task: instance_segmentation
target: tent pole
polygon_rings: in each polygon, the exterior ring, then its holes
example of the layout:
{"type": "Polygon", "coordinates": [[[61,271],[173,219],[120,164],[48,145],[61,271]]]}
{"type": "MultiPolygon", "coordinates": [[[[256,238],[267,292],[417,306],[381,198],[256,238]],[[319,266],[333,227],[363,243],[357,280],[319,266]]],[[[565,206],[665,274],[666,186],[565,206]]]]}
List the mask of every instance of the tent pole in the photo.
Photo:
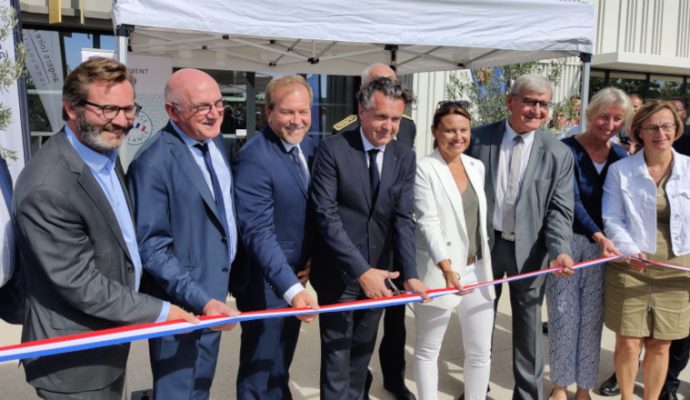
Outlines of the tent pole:
{"type": "Polygon", "coordinates": [[[134,27],[130,25],[118,25],[115,30],[117,41],[117,60],[125,65],[127,63],[128,39],[131,33],[134,29],[134,27]]]}
{"type": "Polygon", "coordinates": [[[589,102],[589,94],[590,72],[591,61],[592,55],[588,53],[580,53],[580,58],[583,64],[582,67],[581,98],[581,102],[580,121],[581,132],[585,132],[587,127],[586,112],[587,107],[589,102]]]}

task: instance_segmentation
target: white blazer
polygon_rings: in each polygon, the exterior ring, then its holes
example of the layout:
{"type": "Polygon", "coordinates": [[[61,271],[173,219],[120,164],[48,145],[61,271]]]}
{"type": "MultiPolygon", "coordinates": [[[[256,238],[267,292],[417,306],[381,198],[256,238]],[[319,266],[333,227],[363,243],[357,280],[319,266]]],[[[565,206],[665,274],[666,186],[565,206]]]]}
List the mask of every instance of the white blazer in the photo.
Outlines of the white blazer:
{"type": "MultiPolygon", "coordinates": [[[[416,243],[416,256],[419,278],[432,289],[445,288],[445,281],[442,271],[436,264],[445,259],[450,259],[453,270],[459,273],[462,277],[468,254],[469,241],[466,226],[461,195],[445,161],[437,149],[434,152],[418,161],[415,183],[415,212],[417,224],[416,243]]],[[[484,167],[482,162],[462,153],[461,158],[471,184],[477,194],[479,206],[479,216],[482,256],[481,262],[475,263],[477,279],[481,282],[493,279],[490,251],[487,232],[487,206],[484,191],[484,167]]],[[[450,295],[434,299],[429,305],[444,308],[451,308],[458,305],[463,297],[450,295]]],[[[496,297],[493,286],[480,289],[481,294],[491,301],[496,297]]]]}
{"type": "MultiPolygon", "coordinates": [[[[657,188],[647,169],[644,159],[644,150],[620,160],[610,166],[605,182],[602,204],[602,213],[605,233],[614,243],[621,253],[628,255],[644,252],[652,254],[656,252],[656,227],[657,219],[656,206],[657,188]]],[[[674,255],[679,256],[690,253],[690,183],[688,179],[690,172],[690,158],[674,151],[673,156],[673,166],[665,188],[671,212],[670,229],[672,250],[674,255]]]]}

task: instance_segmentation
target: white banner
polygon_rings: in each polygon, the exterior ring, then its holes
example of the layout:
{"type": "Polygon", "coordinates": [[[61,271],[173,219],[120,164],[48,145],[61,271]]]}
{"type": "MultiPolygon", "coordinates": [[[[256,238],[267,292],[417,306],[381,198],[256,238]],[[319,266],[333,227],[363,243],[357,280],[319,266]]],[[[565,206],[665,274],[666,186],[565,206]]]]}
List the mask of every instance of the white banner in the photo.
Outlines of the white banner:
{"type": "Polygon", "coordinates": [[[27,55],[26,61],[27,67],[49,121],[52,132],[57,132],[64,124],[62,117],[62,89],[64,78],[59,35],[57,31],[26,30],[23,31],[27,55]]]}
{"type": "MultiPolygon", "coordinates": [[[[6,129],[0,132],[0,146],[4,150],[9,150],[14,155],[6,158],[14,183],[24,165],[24,157],[20,110],[18,87],[15,81],[11,85],[4,90],[0,90],[0,103],[11,109],[12,115],[10,122],[6,129]]],[[[15,50],[13,34],[9,34],[7,38],[0,42],[0,58],[7,57],[15,61],[15,50]]],[[[10,7],[10,0],[0,0],[0,9],[5,9],[10,7]]]]}
{"type": "Polygon", "coordinates": [[[156,132],[167,124],[168,116],[164,108],[164,85],[172,74],[172,60],[168,57],[148,56],[130,53],[127,56],[127,65],[136,78],[136,101],[143,107],[134,125],[120,151],[120,155],[123,167],[126,169],[140,147],[156,132]]]}

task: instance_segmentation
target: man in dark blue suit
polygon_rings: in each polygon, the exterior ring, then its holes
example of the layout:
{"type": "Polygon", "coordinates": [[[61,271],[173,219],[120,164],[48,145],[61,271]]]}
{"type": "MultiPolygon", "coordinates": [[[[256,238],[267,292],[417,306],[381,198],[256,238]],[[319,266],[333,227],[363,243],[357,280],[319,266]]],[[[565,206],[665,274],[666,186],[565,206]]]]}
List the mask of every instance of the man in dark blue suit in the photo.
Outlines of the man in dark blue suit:
{"type": "MultiPolygon", "coordinates": [[[[311,199],[318,231],[312,262],[312,283],[317,291],[320,305],[391,296],[392,292],[386,285],[386,280],[395,278],[401,273],[388,271],[392,254],[400,267],[406,289],[425,294],[426,287],[417,277],[415,261],[415,224],[413,219],[415,154],[408,146],[393,140],[399,128],[405,106],[413,100],[413,94],[398,81],[382,77],[372,81],[360,89],[358,98],[361,127],[321,140],[314,163],[311,184],[311,199]]],[[[367,369],[375,343],[381,309],[321,314],[320,323],[322,353],[320,386],[322,399],[361,399],[364,395],[367,369]]]]}
{"type": "MultiPolygon", "coordinates": [[[[170,119],[169,124],[138,152],[129,169],[129,186],[136,209],[136,226],[143,265],[153,279],[147,291],[158,298],[169,299],[196,314],[209,315],[236,315],[236,311],[226,305],[228,293],[230,268],[237,249],[237,230],[234,217],[232,177],[226,151],[219,136],[224,110],[220,89],[212,76],[195,69],[182,69],[172,75],[165,87],[165,107],[170,119]]],[[[183,335],[170,336],[149,340],[149,349],[154,381],[154,398],[159,399],[208,399],[216,364],[220,341],[220,332],[203,330],[183,335]]],[[[218,329],[232,329],[231,325],[218,329]]]]}
{"type": "Polygon", "coordinates": [[[16,290],[19,286],[16,281],[17,277],[11,280],[16,269],[16,252],[13,227],[11,219],[12,203],[12,180],[6,160],[0,156],[0,189],[2,192],[0,199],[0,318],[11,323],[21,323],[23,320],[23,301],[18,296],[19,292],[16,290]]]}
{"type": "MultiPolygon", "coordinates": [[[[292,307],[318,307],[316,300],[304,289],[309,276],[313,238],[312,225],[307,214],[309,170],[316,147],[315,140],[307,135],[311,124],[312,91],[303,77],[294,75],[275,78],[267,84],[265,112],[267,123],[262,132],[257,132],[238,153],[234,167],[235,189],[235,201],[240,232],[250,263],[248,283],[242,291],[235,293],[239,310],[246,311],[292,307]]],[[[237,388],[237,399],[292,399],[289,387],[289,370],[299,335],[300,321],[293,317],[243,322],[237,388]]],[[[309,323],[315,316],[301,318],[309,323]]]]}

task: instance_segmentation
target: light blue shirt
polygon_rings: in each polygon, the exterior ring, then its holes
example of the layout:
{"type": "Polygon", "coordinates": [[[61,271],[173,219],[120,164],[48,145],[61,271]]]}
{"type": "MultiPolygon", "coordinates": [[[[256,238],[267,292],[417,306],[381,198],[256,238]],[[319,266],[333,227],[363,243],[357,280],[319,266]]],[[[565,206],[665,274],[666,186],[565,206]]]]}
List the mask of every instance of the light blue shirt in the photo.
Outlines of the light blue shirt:
{"type": "MultiPolygon", "coordinates": [[[[104,154],[97,152],[81,143],[69,127],[65,126],[64,130],[69,141],[94,176],[109,202],[112,210],[115,215],[135,269],[135,290],[139,290],[142,273],[142,265],[132,218],[126,200],[123,188],[115,171],[115,164],[117,160],[117,154],[114,150],[104,154]]],[[[163,307],[156,322],[166,321],[170,303],[164,302],[163,307]]]]}
{"type": "Polygon", "coordinates": [[[215,199],[211,177],[206,166],[202,152],[194,145],[205,142],[208,146],[214,171],[217,177],[223,196],[223,203],[225,207],[226,221],[228,229],[228,253],[230,264],[234,259],[237,246],[237,229],[234,214],[233,205],[232,178],[230,170],[220,150],[212,140],[200,142],[189,137],[172,121],[170,121],[171,125],[180,136],[188,147],[205,180],[212,195],[215,199]]]}

